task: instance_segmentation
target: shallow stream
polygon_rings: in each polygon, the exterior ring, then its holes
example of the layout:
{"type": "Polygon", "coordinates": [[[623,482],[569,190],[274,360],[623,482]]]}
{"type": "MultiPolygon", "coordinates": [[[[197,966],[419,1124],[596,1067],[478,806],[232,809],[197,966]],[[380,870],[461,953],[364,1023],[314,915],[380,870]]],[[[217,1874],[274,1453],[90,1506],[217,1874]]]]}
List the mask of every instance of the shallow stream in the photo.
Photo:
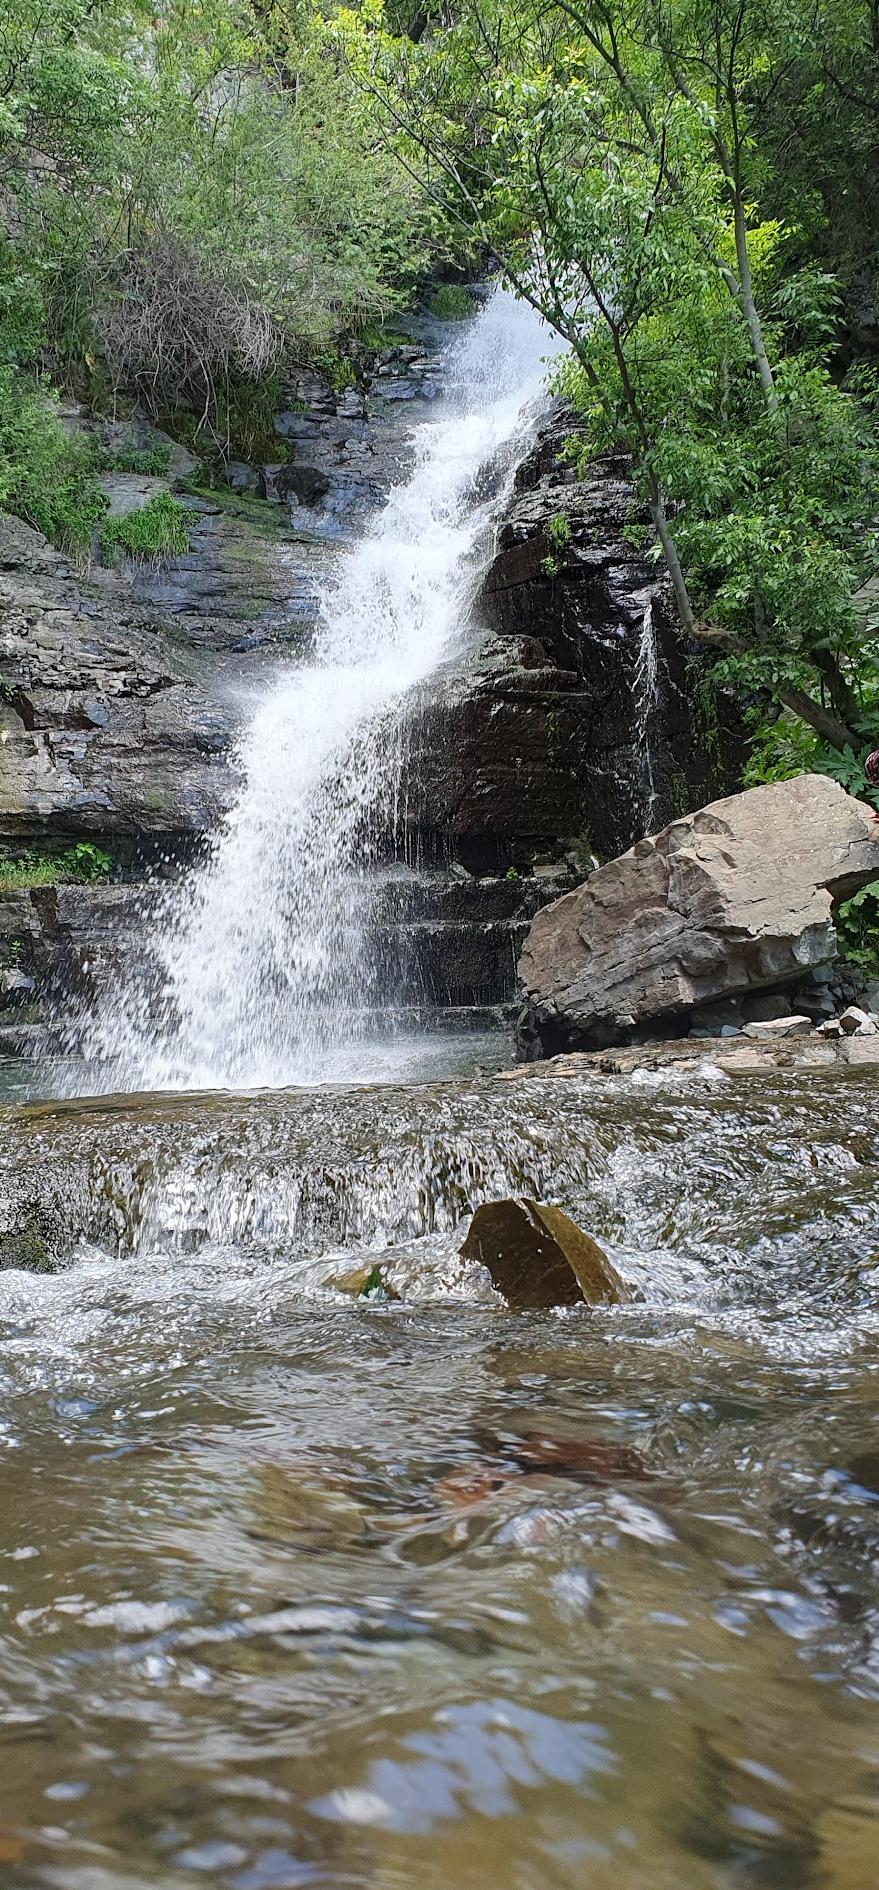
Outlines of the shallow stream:
{"type": "Polygon", "coordinates": [[[726,1080],[708,1073],[654,1078],[470,1078],[434,1085],[229,1097],[107,1098],[0,1108],[0,1211],[39,1239],[58,1271],[0,1273],[0,1416],[5,1495],[0,1528],[0,1882],[12,1890],[289,1890],[745,1890],[874,1890],[879,1852],[879,1124],[871,1073],[726,1080]],[[511,1190],[558,1200],[603,1241],[633,1289],[633,1303],[611,1312],[511,1315],[456,1250],[476,1202],[511,1190]],[[394,1298],[352,1298],[339,1283],[374,1266],[394,1298]]]}

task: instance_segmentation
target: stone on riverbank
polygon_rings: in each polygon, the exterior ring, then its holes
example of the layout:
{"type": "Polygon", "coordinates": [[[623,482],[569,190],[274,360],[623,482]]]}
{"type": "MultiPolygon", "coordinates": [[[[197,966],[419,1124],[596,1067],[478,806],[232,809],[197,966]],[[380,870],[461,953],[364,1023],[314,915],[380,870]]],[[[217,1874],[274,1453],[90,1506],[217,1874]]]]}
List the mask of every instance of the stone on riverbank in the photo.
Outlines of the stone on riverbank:
{"type": "Polygon", "coordinates": [[[848,1036],[876,1034],[877,1026],[871,1015],[859,1006],[852,1005],[845,1010],[840,1017],[839,1022],[843,1033],[848,1036]]]}
{"type": "Polygon", "coordinates": [[[796,984],[813,968],[836,958],[833,905],[879,876],[879,824],[871,811],[826,777],[807,775],[719,800],[642,841],[535,917],[520,962],[520,973],[544,1048],[622,1042],[660,1018],[682,1025],[695,1007],[735,994],[796,984]]]}
{"type": "Polygon", "coordinates": [[[478,1207],[460,1251],[463,1257],[486,1266],[494,1284],[512,1310],[542,1310],[560,1306],[616,1304],[627,1297],[624,1284],[601,1247],[558,1207],[529,1200],[507,1199],[478,1207]]]}

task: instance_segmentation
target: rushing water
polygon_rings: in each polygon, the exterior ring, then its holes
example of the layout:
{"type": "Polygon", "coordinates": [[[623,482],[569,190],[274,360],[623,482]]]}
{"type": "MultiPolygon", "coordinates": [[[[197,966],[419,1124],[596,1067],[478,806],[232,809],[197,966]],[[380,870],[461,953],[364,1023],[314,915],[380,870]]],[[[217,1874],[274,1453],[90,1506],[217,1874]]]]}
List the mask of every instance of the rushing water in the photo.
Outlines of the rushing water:
{"type": "MultiPolygon", "coordinates": [[[[116,991],[91,1026],[87,1053],[106,1062],[109,1085],[128,1089],[246,1087],[349,1078],[375,1069],[375,1047],[365,1043],[371,994],[365,949],[369,925],[371,861],[398,826],[408,694],[428,677],[466,628],[475,583],[491,550],[498,481],[512,474],[544,383],[546,358],[562,344],[528,307],[498,288],[445,364],[446,393],[440,416],[418,426],[413,442],[414,469],[348,556],[322,599],[322,624],[309,662],[279,670],[241,745],[243,788],[207,865],[171,894],[153,943],[158,978],[116,991]]],[[[377,996],[393,1007],[392,989],[377,996]]]]}
{"type": "Polygon", "coordinates": [[[871,1074],[802,1077],[800,1087],[696,1074],[657,1082],[525,1079],[237,1098],[129,1098],[0,1110],[0,1228],[29,1227],[62,1266],[53,1276],[0,1272],[4,1501],[0,1542],[0,1881],[11,1890],[498,1890],[874,1890],[879,1829],[879,1123],[871,1074]],[[559,1199],[604,1241],[635,1295],[615,1312],[511,1316],[456,1251],[474,1203],[511,1187],[559,1199]],[[352,1267],[377,1267],[396,1299],[352,1300],[339,1287],[352,1267]]]}
{"type": "MultiPolygon", "coordinates": [[[[155,940],[165,997],[132,985],[96,1023],[93,1045],[136,1093],[0,1109],[0,1890],[689,1890],[876,1890],[879,1842],[879,1129],[874,1071],[731,1080],[713,1066],[631,1078],[485,1077],[431,1084],[432,1046],[405,1046],[409,1084],[398,1088],[361,1032],[371,857],[394,823],[408,695],[465,629],[497,492],[527,427],[548,340],[525,312],[498,296],[459,347],[445,413],[417,434],[413,474],[342,569],[312,664],[281,672],[243,744],[244,788],[210,861],[170,898],[155,940]],[[458,1248],[474,1207],[511,1192],[560,1202],[603,1243],[631,1290],[624,1307],[537,1317],[511,1315],[458,1248]],[[341,1071],[376,1085],[253,1092],[305,1074],[325,1084],[341,1071]]],[[[656,796],[649,737],[657,684],[653,624],[646,616],[637,669],[645,809],[656,796]]]]}

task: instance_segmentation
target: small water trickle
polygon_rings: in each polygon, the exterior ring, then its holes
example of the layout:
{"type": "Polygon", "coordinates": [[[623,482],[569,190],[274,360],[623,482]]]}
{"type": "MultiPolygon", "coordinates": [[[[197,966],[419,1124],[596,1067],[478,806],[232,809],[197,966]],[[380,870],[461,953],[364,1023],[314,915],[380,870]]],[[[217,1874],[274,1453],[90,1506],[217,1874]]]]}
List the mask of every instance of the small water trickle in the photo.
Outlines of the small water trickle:
{"type": "Polygon", "coordinates": [[[653,721],[658,705],[658,654],[652,600],[648,600],[644,609],[634,673],[633,690],[636,718],[636,739],[640,770],[639,816],[646,834],[654,831],[658,801],[652,745],[653,721]]]}
{"type": "Polygon", "coordinates": [[[106,1062],[112,1084],[134,1089],[274,1086],[356,1078],[364,1071],[368,1007],[393,1004],[393,991],[369,991],[370,866],[395,829],[404,795],[407,697],[429,677],[467,627],[474,590],[492,548],[491,525],[537,411],[549,356],[562,344],[528,307],[498,289],[448,358],[442,417],[419,425],[413,439],[414,469],[348,556],[322,598],[321,626],[310,662],[280,670],[244,737],[239,757],[245,784],[217,839],[210,860],[169,893],[151,945],[158,976],[117,992],[88,1026],[87,1055],[106,1062]]]}

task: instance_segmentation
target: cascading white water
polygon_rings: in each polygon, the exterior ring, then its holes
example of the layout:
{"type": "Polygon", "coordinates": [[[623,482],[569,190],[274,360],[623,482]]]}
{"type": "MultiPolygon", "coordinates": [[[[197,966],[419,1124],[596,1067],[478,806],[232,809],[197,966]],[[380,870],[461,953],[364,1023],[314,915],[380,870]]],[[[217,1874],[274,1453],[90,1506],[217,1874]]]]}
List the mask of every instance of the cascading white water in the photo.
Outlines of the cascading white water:
{"type": "Polygon", "coordinates": [[[528,307],[497,289],[452,352],[440,418],[421,425],[414,436],[414,470],[342,565],[337,584],[322,598],[321,627],[308,666],[287,667],[277,675],[240,746],[243,788],[207,862],[170,893],[153,942],[162,988],[124,989],[92,1020],[86,1050],[105,1063],[111,1081],[129,1088],[269,1087],[366,1075],[363,1041],[364,947],[370,907],[365,870],[394,793],[401,764],[401,710],[406,693],[429,676],[466,624],[493,504],[477,494],[479,475],[500,463],[511,469],[544,383],[546,358],[562,344],[528,307]]]}
{"type": "Polygon", "coordinates": [[[634,697],[637,715],[636,734],[642,774],[642,805],[640,810],[645,833],[651,833],[654,829],[658,800],[651,737],[651,720],[658,704],[658,654],[652,601],[648,601],[644,610],[634,676],[634,697]]]}

